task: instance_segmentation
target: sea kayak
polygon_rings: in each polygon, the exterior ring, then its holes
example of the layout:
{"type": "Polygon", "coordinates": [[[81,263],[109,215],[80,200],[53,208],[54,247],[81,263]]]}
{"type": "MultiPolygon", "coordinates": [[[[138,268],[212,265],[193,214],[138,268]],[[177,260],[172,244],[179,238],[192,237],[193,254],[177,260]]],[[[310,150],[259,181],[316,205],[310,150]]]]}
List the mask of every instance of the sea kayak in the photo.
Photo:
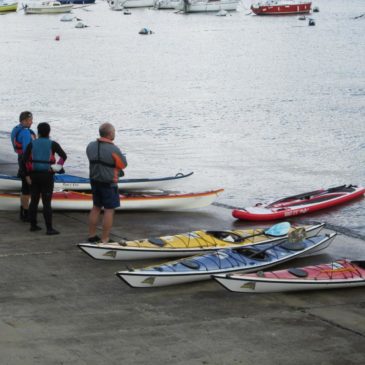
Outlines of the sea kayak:
{"type": "Polygon", "coordinates": [[[365,261],[351,261],[347,259],[335,261],[330,263],[291,269],[267,272],[260,272],[249,274],[240,274],[214,275],[214,279],[227,289],[234,292],[255,293],[280,292],[322,289],[347,288],[361,286],[365,286],[365,261]]]}
{"type": "MultiPolygon", "coordinates": [[[[127,179],[123,178],[118,181],[118,188],[123,191],[135,191],[165,189],[187,177],[191,176],[193,172],[187,173],[189,174],[178,173],[174,176],[158,178],[145,178],[127,179]]],[[[55,190],[61,190],[86,191],[91,190],[90,182],[90,178],[81,177],[67,174],[59,175],[55,174],[54,177],[55,182],[54,187],[55,190]]],[[[0,191],[20,191],[21,185],[21,181],[18,177],[0,174],[0,191]]]]}
{"type": "MultiPolygon", "coordinates": [[[[223,190],[223,189],[216,190],[197,193],[177,194],[161,193],[151,194],[153,193],[146,194],[138,193],[120,194],[120,198],[121,206],[117,210],[152,210],[167,211],[186,210],[204,207],[210,205],[223,190]]],[[[91,194],[69,191],[53,192],[52,205],[52,210],[90,210],[93,205],[91,194]]],[[[13,194],[0,194],[0,210],[19,210],[19,194],[11,193],[13,194]]],[[[42,210],[42,203],[40,200],[39,206],[42,210]]]]}
{"type": "Polygon", "coordinates": [[[257,204],[253,207],[233,210],[232,214],[236,219],[255,221],[262,221],[280,219],[306,214],[319,210],[332,207],[349,201],[363,196],[365,192],[365,188],[352,185],[344,185],[327,189],[323,189],[292,196],[284,198],[268,204],[257,204]]]}
{"type": "Polygon", "coordinates": [[[153,287],[173,285],[211,279],[212,275],[236,272],[252,272],[264,269],[292,259],[296,257],[305,256],[323,249],[329,246],[337,234],[332,232],[332,234],[316,236],[296,242],[291,242],[290,239],[285,239],[278,242],[249,245],[235,249],[222,249],[215,252],[202,255],[198,255],[187,258],[169,262],[165,264],[151,266],[139,269],[133,269],[117,272],[116,275],[125,282],[132,287],[153,287]]]}
{"type": "Polygon", "coordinates": [[[269,242],[275,242],[284,238],[294,229],[303,228],[307,237],[317,236],[325,224],[321,224],[301,226],[292,226],[282,235],[272,235],[269,229],[252,229],[227,231],[209,231],[203,230],[162,237],[154,237],[138,240],[115,242],[106,244],[100,243],[79,243],[78,247],[84,252],[94,259],[107,260],[134,260],[151,259],[173,257],[185,257],[212,251],[216,251],[223,248],[238,248],[250,244],[269,242]]]}

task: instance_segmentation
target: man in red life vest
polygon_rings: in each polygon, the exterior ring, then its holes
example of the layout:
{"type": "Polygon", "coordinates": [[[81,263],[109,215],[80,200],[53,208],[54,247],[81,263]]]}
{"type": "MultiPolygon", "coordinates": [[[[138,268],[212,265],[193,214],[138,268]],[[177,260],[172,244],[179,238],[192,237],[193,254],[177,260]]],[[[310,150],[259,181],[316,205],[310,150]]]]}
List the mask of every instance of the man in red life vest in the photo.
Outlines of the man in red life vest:
{"type": "Polygon", "coordinates": [[[28,210],[30,198],[30,187],[26,180],[25,174],[21,173],[21,162],[25,151],[28,145],[31,141],[36,139],[36,136],[32,129],[30,128],[33,122],[33,117],[31,112],[27,111],[22,111],[19,117],[19,124],[15,127],[13,129],[11,133],[11,140],[14,150],[18,156],[18,164],[19,166],[18,177],[20,177],[22,182],[20,200],[20,220],[27,222],[28,220],[28,210]]]}

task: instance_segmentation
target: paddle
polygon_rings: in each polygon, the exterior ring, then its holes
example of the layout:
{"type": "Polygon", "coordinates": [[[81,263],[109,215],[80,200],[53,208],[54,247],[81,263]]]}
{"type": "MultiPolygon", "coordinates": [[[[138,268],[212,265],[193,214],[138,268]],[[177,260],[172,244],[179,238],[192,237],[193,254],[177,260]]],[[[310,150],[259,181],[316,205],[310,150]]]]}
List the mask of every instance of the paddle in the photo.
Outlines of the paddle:
{"type": "Polygon", "coordinates": [[[282,222],[272,226],[268,229],[259,233],[256,233],[251,235],[245,236],[241,236],[237,234],[229,232],[223,231],[206,231],[207,234],[210,234],[217,238],[224,238],[230,235],[238,237],[233,241],[237,243],[241,242],[249,238],[250,238],[261,235],[267,235],[275,237],[279,237],[288,234],[289,231],[291,226],[289,222],[282,222]],[[219,237],[219,235],[224,236],[221,234],[225,234],[225,237],[219,237]]]}
{"type": "Polygon", "coordinates": [[[343,185],[339,186],[323,190],[319,190],[303,193],[300,194],[287,197],[281,199],[273,202],[266,206],[270,207],[279,203],[286,202],[284,201],[295,199],[309,199],[314,195],[322,195],[328,193],[339,191],[342,189],[346,188],[346,185],[343,185]]]}

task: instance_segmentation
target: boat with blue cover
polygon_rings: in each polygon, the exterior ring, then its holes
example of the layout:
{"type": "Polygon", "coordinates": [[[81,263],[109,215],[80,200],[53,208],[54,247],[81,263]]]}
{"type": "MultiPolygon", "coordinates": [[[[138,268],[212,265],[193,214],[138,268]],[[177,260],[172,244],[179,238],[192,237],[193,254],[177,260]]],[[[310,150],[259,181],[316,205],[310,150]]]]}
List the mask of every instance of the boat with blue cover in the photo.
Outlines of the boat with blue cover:
{"type": "Polygon", "coordinates": [[[254,272],[300,257],[315,253],[329,246],[335,238],[336,233],[330,233],[332,234],[320,235],[296,241],[292,236],[279,242],[258,244],[241,247],[237,249],[223,249],[216,252],[191,257],[174,261],[159,265],[151,266],[139,269],[131,269],[117,272],[116,275],[126,283],[132,287],[155,287],[186,283],[211,279],[214,274],[225,274],[235,272],[254,272]]]}
{"type": "MultiPolygon", "coordinates": [[[[193,175],[193,171],[186,174],[178,173],[174,176],[155,178],[143,178],[127,179],[123,178],[119,180],[118,187],[120,190],[127,191],[160,190],[165,188],[182,179],[193,175]]],[[[55,184],[54,186],[55,190],[63,190],[86,191],[91,190],[90,182],[89,178],[66,174],[61,175],[57,174],[54,177],[55,184]]],[[[19,177],[0,174],[0,191],[20,191],[21,185],[21,181],[19,177]]]]}

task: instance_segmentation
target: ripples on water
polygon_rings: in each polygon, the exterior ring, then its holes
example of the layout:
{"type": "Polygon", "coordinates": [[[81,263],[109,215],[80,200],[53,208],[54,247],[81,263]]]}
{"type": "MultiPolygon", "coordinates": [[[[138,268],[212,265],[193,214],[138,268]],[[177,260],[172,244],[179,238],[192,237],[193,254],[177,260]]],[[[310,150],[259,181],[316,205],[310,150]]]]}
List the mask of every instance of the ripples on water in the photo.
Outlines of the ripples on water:
{"type": "MultiPolygon", "coordinates": [[[[131,17],[110,10],[105,2],[72,11],[90,27],[75,30],[75,23],[59,22],[61,15],[40,15],[9,14],[0,17],[0,53],[2,68],[0,88],[0,137],[2,154],[7,157],[10,147],[7,131],[11,129],[21,110],[30,109],[35,113],[35,123],[48,120],[52,125],[54,138],[62,144],[69,155],[68,172],[88,173],[84,152],[86,144],[96,137],[99,122],[110,121],[117,126],[117,142],[127,152],[129,163],[127,176],[132,177],[171,175],[179,171],[195,171],[195,176],[182,185],[182,190],[197,190],[220,187],[227,189],[218,202],[230,205],[243,206],[309,190],[346,183],[365,184],[364,164],[365,154],[365,67],[365,18],[350,19],[364,13],[363,0],[315,1],[321,12],[313,15],[317,23],[315,27],[308,27],[306,21],[299,21],[296,16],[262,17],[247,15],[249,3],[245,1],[237,12],[227,17],[217,17],[212,14],[176,14],[172,11],[158,11],[147,9],[133,9],[131,17]],[[148,27],[156,33],[149,36],[137,35],[141,27],[148,27]],[[53,40],[59,34],[60,42],[53,40]]],[[[361,200],[340,209],[318,214],[314,217],[338,225],[345,225],[365,235],[364,213],[365,201],[361,200]]]]}

